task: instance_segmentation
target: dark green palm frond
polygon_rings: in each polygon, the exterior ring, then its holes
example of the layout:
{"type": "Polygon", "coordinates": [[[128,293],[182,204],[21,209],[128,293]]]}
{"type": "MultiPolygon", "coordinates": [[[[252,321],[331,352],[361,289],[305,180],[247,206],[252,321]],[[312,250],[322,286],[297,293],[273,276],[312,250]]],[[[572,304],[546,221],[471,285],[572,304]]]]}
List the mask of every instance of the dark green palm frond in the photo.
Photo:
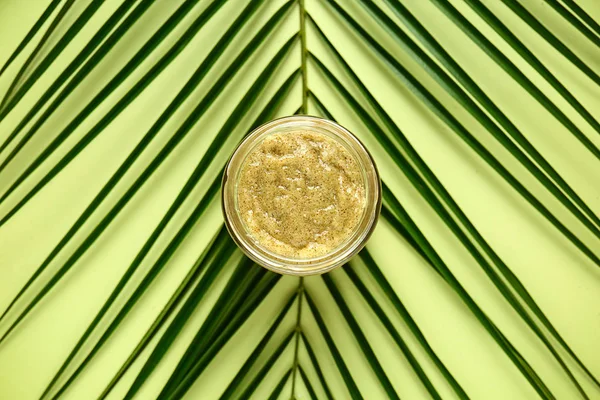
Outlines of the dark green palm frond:
{"type": "MultiPolygon", "coordinates": [[[[46,175],[0,222],[2,225],[9,218],[59,172],[80,152],[146,88],[169,64],[218,9],[224,2],[215,2],[204,11],[169,50],[112,108],[77,145],[72,148],[71,152],[46,175]]],[[[113,79],[108,83],[43,151],[13,183],[0,199],[0,204],[59,147],[76,129],[98,105],[124,81],[161,42],[185,15],[193,4],[184,3],[160,28],[113,79]]],[[[70,87],[66,87],[42,115],[25,135],[3,162],[0,170],[5,167],[59,106],[68,95],[70,87]]],[[[74,79],[72,83],[77,84],[78,80],[74,79]]]]}
{"type": "MultiPolygon", "coordinates": [[[[428,187],[427,182],[433,188],[462,224],[499,270],[515,291],[530,308],[565,349],[586,372],[591,378],[595,379],[568,346],[535,302],[526,289],[515,275],[493,250],[469,220],[441,183],[423,161],[418,154],[392,120],[379,105],[371,94],[329,41],[328,47],[340,62],[372,106],[378,115],[399,142],[410,158],[412,163],[419,169],[418,174],[413,168],[410,163],[394,150],[394,146],[385,136],[381,129],[376,127],[374,120],[369,120],[368,125],[373,126],[373,134],[388,151],[393,158],[399,162],[400,168],[421,192],[423,196],[436,211],[440,217],[455,234],[477,261],[496,286],[503,294],[507,300],[527,322],[528,324],[545,343],[555,355],[555,350],[550,346],[539,329],[526,313],[518,301],[470,240],[455,222],[435,195],[428,187]],[[427,184],[420,178],[420,174],[426,178],[427,184]]],[[[351,96],[337,80],[318,59],[314,58],[317,64],[345,97],[351,96]]],[[[353,104],[358,115],[366,115],[366,111],[359,106],[353,99],[349,98],[349,103],[353,104]]],[[[327,113],[328,117],[332,118],[331,114],[327,113]]],[[[556,356],[561,363],[563,362],[556,356]]]]}
{"type": "Polygon", "coordinates": [[[598,35],[600,35],[600,25],[583,9],[573,0],[565,0],[563,1],[567,6],[568,8],[582,20],[598,35]]]}
{"type": "MultiPolygon", "coordinates": [[[[86,46],[61,74],[44,94],[37,104],[43,105],[56,91],[62,84],[82,63],[99,45],[110,32],[128,12],[135,3],[133,0],[129,0],[122,3],[119,7],[94,35],[86,46]]],[[[19,88],[0,113],[0,119],[7,115],[42,75],[54,59],[48,58],[53,54],[51,53],[44,59],[27,80],[19,88]]],[[[127,18],[112,35],[117,37],[125,32],[147,9],[151,3],[147,1],[141,3],[127,18]]],[[[0,151],[9,144],[11,139],[17,134],[19,130],[15,130],[11,136],[4,142],[0,151]]],[[[92,13],[96,11],[101,2],[95,2],[92,9],[92,13]]],[[[59,49],[64,48],[66,44],[60,42],[55,46],[59,49]]],[[[88,64],[97,64],[97,57],[93,57],[88,64]]],[[[71,38],[75,35],[71,34],[65,34],[65,38],[71,38]]],[[[89,20],[90,13],[81,14],[89,20]]],[[[30,119],[33,115],[30,114],[26,119],[30,119]]],[[[53,58],[59,57],[57,53],[53,58]]],[[[111,43],[109,38],[106,43],[111,43]]],[[[13,83],[17,82],[16,77],[13,83]]],[[[38,106],[33,109],[38,110],[38,106]]]]}
{"type": "MultiPolygon", "coordinates": [[[[0,109],[4,108],[12,93],[21,79],[25,74],[32,63],[54,32],[74,4],[74,0],[68,0],[63,5],[56,16],[53,20],[36,47],[32,52],[28,58],[23,64],[13,79],[9,88],[0,103],[0,109]]],[[[63,38],[63,46],[55,46],[54,49],[59,53],[73,36],[74,35],[65,35],[63,38]]],[[[96,9],[100,2],[96,1],[94,7],[96,9]]],[[[51,61],[47,61],[46,63],[42,63],[47,67],[51,61]]],[[[49,16],[46,9],[43,16],[49,16]]],[[[5,65],[7,66],[11,59],[8,59],[5,65]]],[[[47,56],[44,61],[50,60],[47,56]]],[[[77,30],[77,26],[74,26],[75,30],[77,30]]]]}
{"type": "MultiPolygon", "coordinates": [[[[391,7],[402,20],[421,41],[467,90],[479,103],[483,105],[509,135],[516,142],[526,151],[525,155],[502,131],[452,80],[405,34],[401,31],[397,25],[372,3],[368,1],[368,7],[385,26],[393,32],[393,36],[401,41],[420,60],[428,67],[427,72],[432,71],[433,77],[451,93],[500,143],[524,165],[530,172],[593,232],[598,236],[598,228],[600,221],[593,211],[587,207],[583,201],[496,105],[410,13],[397,1],[388,1],[391,7]],[[540,165],[545,173],[555,181],[560,188],[556,187],[528,157],[540,165]],[[560,189],[562,189],[588,216],[583,216],[576,206],[570,202],[560,189]]],[[[578,132],[577,138],[593,152],[600,155],[600,151],[584,135],[578,132]]]]}
{"type": "Polygon", "coordinates": [[[13,38],[0,38],[0,289],[0,398],[316,399],[445,398],[596,398],[600,393],[600,366],[594,330],[600,260],[599,174],[600,168],[598,59],[580,50],[600,45],[599,15],[592,1],[544,0],[554,19],[552,24],[533,12],[533,5],[507,0],[492,6],[478,0],[410,2],[393,0],[185,1],[126,0],[119,2],[55,0],[31,7],[32,23],[13,38]],[[224,165],[233,149],[250,130],[278,116],[313,113],[340,122],[363,140],[378,163],[383,181],[383,206],[379,225],[367,247],[341,269],[320,277],[281,277],[258,266],[237,250],[220,217],[219,192],[224,165]],[[486,68],[491,66],[506,75],[499,77],[510,96],[499,96],[486,68]],[[578,76],[570,76],[541,49],[574,65],[578,76]],[[516,22],[532,30],[526,41],[510,28],[516,22]],[[513,106],[517,100],[541,112],[532,117],[513,106]],[[575,33],[583,47],[570,49],[566,31],[575,33]],[[25,370],[21,361],[35,358],[36,369],[25,370]]]}
{"type": "Polygon", "coordinates": [[[271,394],[268,399],[270,400],[274,400],[278,399],[287,381],[288,381],[292,371],[291,368],[290,370],[284,374],[271,394]]]}
{"type": "MultiPolygon", "coordinates": [[[[403,67],[382,47],[354,20],[332,0],[328,0],[340,14],[373,48],[398,75],[410,89],[442,119],[476,152],[521,195],[529,202],[572,242],[577,247],[589,257],[596,265],[600,266],[600,258],[593,252],[575,235],[571,232],[534,196],[464,127],[454,116],[403,67]]],[[[594,231],[597,237],[599,235],[594,231]]]]}
{"type": "Polygon", "coordinates": [[[33,25],[26,35],[3,65],[0,71],[0,77],[11,64],[21,53],[27,46],[40,30],[44,24],[50,17],[54,11],[58,6],[62,0],[52,0],[50,3],[33,25]]]}
{"type": "MultiPolygon", "coordinates": [[[[118,38],[122,37],[144,13],[152,3],[148,1],[140,3],[136,9],[129,14],[126,19],[106,40],[86,63],[82,66],[85,59],[89,57],[129,9],[134,5],[131,1],[122,4],[111,16],[99,30],[85,47],[44,93],[17,126],[0,146],[0,153],[11,144],[12,140],[21,132],[29,121],[33,118],[64,83],[79,68],[79,72],[72,79],[63,90],[61,95],[53,103],[44,115],[48,116],[58,107],[63,99],[77,87],[79,82],[85,78],[111,48],[118,42],[118,38]]],[[[27,92],[44,72],[38,68],[26,82],[21,86],[11,101],[0,113],[0,120],[10,111],[27,92]]],[[[26,143],[34,133],[27,134],[20,142],[26,143]]],[[[18,152],[18,148],[23,147],[18,145],[11,154],[18,152]]],[[[6,163],[13,157],[7,157],[6,163]]]]}
{"type": "MultiPolygon", "coordinates": [[[[570,120],[564,112],[551,101],[549,97],[532,82],[524,73],[472,24],[462,15],[446,0],[433,0],[438,7],[484,51],[543,106],[589,149],[597,155],[597,151],[580,129],[570,120]]],[[[597,120],[533,53],[492,13],[481,3],[477,0],[467,0],[467,2],[479,15],[553,87],[594,129],[600,135],[600,124],[597,120]]]]}
{"type": "Polygon", "coordinates": [[[541,36],[552,46],[560,52],[566,58],[578,68],[594,82],[598,85],[600,85],[600,76],[594,71],[582,60],[573,52],[558,38],[554,35],[525,8],[515,0],[502,0],[505,5],[506,5],[517,15],[541,36]]]}
{"type": "MultiPolygon", "coordinates": [[[[545,0],[548,5],[549,5],[572,25],[582,34],[585,36],[593,43],[600,48],[600,37],[589,28],[575,16],[565,7],[557,0],[545,0]]],[[[579,11],[579,16],[583,18],[587,16],[579,7],[575,8],[579,11]]],[[[590,18],[586,18],[586,22],[590,22],[590,18]]],[[[591,26],[594,26],[593,21],[591,26]]]]}

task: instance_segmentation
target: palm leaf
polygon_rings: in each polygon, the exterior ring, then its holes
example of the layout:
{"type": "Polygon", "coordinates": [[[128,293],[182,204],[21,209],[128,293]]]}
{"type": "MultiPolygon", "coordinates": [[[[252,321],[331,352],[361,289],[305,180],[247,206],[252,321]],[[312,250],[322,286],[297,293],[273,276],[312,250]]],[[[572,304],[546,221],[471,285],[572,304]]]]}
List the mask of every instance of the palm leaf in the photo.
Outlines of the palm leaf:
{"type": "Polygon", "coordinates": [[[600,76],[594,71],[582,60],[574,53],[558,38],[554,35],[540,22],[524,7],[514,0],[502,0],[506,5],[525,22],[566,58],[589,77],[592,81],[598,85],[600,85],[600,76]]]}
{"type": "Polygon", "coordinates": [[[591,2],[544,0],[555,18],[551,21],[535,14],[529,5],[510,0],[490,8],[478,0],[411,2],[392,0],[204,1],[162,2],[143,0],[80,3],[64,0],[29,7],[31,26],[9,26],[15,34],[0,36],[0,274],[0,398],[224,398],[545,398],[594,398],[600,395],[600,358],[597,351],[598,269],[600,262],[599,124],[593,110],[600,108],[596,58],[568,45],[563,28],[575,32],[583,48],[600,45],[598,15],[591,2]],[[281,277],[255,265],[237,250],[221,221],[218,196],[223,168],[230,153],[249,130],[273,118],[293,114],[314,114],[339,121],[363,139],[378,163],[384,184],[381,221],[367,247],[346,266],[321,277],[281,277]],[[532,29],[527,39],[510,30],[515,24],[532,29]],[[548,61],[546,49],[563,61],[548,61]],[[562,68],[572,63],[574,75],[562,68]],[[506,75],[490,76],[488,68],[506,75]]]}
{"type": "Polygon", "coordinates": [[[35,23],[27,33],[26,35],[3,65],[0,71],[0,76],[21,53],[27,46],[36,35],[60,3],[60,0],[53,0],[47,7],[40,16],[35,23]]]}
{"type": "MultiPolygon", "coordinates": [[[[322,36],[332,52],[344,67],[383,121],[398,140],[420,172],[439,195],[475,240],[482,248],[512,287],[558,341],[594,381],[595,379],[563,340],[528,292],[519,280],[486,242],[443,186],[424,162],[392,120],[377,103],[371,94],[354,73],[326,37],[322,36]]],[[[555,350],[550,346],[535,324],[527,315],[510,290],[504,284],[485,259],[453,220],[450,214],[446,212],[442,204],[407,160],[395,150],[393,145],[373,120],[368,118],[365,110],[358,105],[353,98],[348,98],[348,102],[352,105],[358,115],[364,115],[366,124],[371,127],[374,135],[398,163],[400,168],[414,185],[466,248],[470,252],[506,299],[528,323],[528,324],[555,355],[555,350]]],[[[315,61],[341,93],[346,97],[351,96],[341,84],[318,59],[314,57],[315,61]]],[[[333,118],[331,114],[327,111],[328,118],[333,118]]],[[[558,361],[562,364],[562,360],[557,356],[558,361]]],[[[563,365],[566,371],[570,375],[568,369],[563,365]]],[[[417,247],[416,243],[412,242],[413,246],[417,247]]]]}
{"type": "Polygon", "coordinates": [[[572,0],[565,0],[564,2],[571,11],[575,14],[589,26],[595,33],[600,35],[600,25],[583,9],[576,3],[572,0]]]}

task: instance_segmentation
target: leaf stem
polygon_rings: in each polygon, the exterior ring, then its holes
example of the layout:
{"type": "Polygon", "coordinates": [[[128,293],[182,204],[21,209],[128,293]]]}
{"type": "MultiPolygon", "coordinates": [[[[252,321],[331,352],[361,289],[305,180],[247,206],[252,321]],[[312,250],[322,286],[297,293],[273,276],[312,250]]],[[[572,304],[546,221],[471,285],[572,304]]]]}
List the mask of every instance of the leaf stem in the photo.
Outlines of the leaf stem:
{"type": "MultiPolygon", "coordinates": [[[[299,25],[299,29],[301,44],[301,60],[302,82],[302,105],[301,109],[303,114],[307,113],[308,92],[307,71],[307,61],[306,28],[305,18],[306,14],[304,0],[298,0],[299,8],[299,16],[300,20],[299,25]]],[[[295,378],[295,372],[294,375],[295,378]]]]}
{"type": "Polygon", "coordinates": [[[295,393],[296,378],[298,374],[298,357],[299,349],[300,335],[302,331],[301,326],[301,322],[302,302],[304,291],[304,278],[300,276],[297,291],[298,301],[297,316],[296,320],[295,335],[295,343],[294,356],[292,370],[292,384],[291,395],[290,399],[293,400],[295,399],[294,393],[295,393]]]}
{"type": "MultiPolygon", "coordinates": [[[[300,66],[302,77],[302,104],[300,110],[301,114],[306,114],[307,110],[308,94],[309,92],[307,80],[307,60],[306,29],[306,13],[304,0],[298,0],[299,12],[299,33],[301,45],[301,68],[300,66]]],[[[297,289],[298,295],[298,307],[295,331],[295,344],[293,364],[291,372],[292,372],[291,394],[290,399],[294,400],[295,396],[296,378],[298,374],[298,358],[301,327],[301,320],[302,302],[304,291],[304,278],[300,276],[297,289]]]]}

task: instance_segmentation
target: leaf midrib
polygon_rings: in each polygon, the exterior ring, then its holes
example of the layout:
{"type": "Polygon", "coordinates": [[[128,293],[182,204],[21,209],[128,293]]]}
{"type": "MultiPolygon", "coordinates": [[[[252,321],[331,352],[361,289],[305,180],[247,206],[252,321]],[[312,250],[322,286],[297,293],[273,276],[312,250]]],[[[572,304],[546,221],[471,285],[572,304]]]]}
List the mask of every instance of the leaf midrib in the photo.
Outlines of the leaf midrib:
{"type": "MultiPolygon", "coordinates": [[[[306,12],[304,0],[298,0],[299,16],[299,33],[301,45],[301,65],[300,69],[302,77],[302,104],[299,110],[301,114],[307,114],[307,107],[309,88],[308,90],[307,67],[307,59],[306,30],[306,12]]],[[[296,384],[298,372],[298,360],[301,326],[302,299],[304,292],[304,279],[300,276],[298,283],[297,294],[298,292],[298,302],[295,332],[294,357],[291,372],[292,373],[291,392],[290,399],[294,400],[295,396],[296,384]]]]}

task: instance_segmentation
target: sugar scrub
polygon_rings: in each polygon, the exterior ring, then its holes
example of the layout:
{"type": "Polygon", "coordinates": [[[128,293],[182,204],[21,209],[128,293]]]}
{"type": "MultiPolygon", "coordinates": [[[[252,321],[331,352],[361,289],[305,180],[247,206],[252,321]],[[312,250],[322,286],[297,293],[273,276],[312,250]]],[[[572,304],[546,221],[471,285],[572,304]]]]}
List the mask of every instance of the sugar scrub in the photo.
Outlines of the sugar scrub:
{"type": "Polygon", "coordinates": [[[261,247],[282,256],[294,258],[313,258],[329,253],[348,240],[356,229],[364,213],[366,198],[364,178],[357,161],[343,145],[324,134],[306,130],[298,130],[271,134],[253,148],[243,162],[237,187],[237,200],[240,214],[248,232],[261,247]]]}

